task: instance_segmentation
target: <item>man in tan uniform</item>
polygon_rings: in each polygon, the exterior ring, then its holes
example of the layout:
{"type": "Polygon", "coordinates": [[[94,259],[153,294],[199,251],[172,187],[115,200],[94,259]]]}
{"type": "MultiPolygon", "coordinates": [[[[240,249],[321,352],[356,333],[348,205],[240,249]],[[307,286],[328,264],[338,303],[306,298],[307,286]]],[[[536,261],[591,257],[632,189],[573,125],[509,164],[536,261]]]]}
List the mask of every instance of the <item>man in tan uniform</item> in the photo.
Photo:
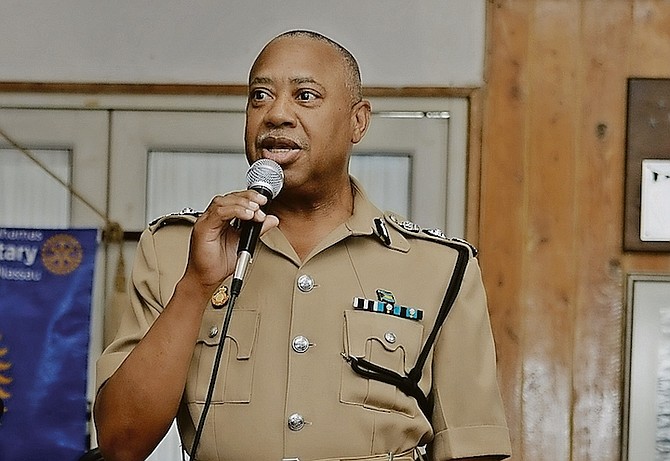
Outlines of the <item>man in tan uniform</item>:
{"type": "Polygon", "coordinates": [[[293,31],[273,39],[262,51],[250,71],[245,139],[249,162],[268,157],[283,166],[285,187],[264,214],[265,197],[251,189],[215,197],[203,214],[165,216],[142,234],[133,271],[130,301],[116,338],[98,361],[98,391],[94,412],[100,448],[106,460],[143,460],[159,442],[176,416],[186,450],[191,448],[203,407],[228,302],[222,290],[229,285],[235,264],[239,233],[231,221],[263,221],[263,234],[231,316],[212,400],[196,456],[198,460],[412,460],[419,454],[418,446],[427,445],[429,460],[499,460],[510,455],[509,437],[496,380],[495,354],[480,271],[472,248],[375,208],[347,170],[351,149],[364,135],[370,120],[370,104],[361,97],[360,75],[354,58],[339,45],[313,32],[293,31]],[[444,319],[443,302],[452,308],[444,319]]]}

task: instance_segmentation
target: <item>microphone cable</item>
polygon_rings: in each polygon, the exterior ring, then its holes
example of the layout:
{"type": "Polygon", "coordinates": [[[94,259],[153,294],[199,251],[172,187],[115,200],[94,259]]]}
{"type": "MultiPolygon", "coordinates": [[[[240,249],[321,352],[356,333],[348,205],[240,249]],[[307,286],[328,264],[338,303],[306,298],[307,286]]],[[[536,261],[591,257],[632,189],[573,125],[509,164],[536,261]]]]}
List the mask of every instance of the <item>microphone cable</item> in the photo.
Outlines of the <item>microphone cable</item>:
{"type": "Polygon", "coordinates": [[[197,428],[192,445],[190,457],[192,461],[197,461],[196,457],[197,451],[204,427],[206,417],[212,402],[215,387],[226,337],[235,303],[238,296],[236,293],[231,293],[226,313],[221,329],[220,340],[217,346],[207,393],[203,406],[202,414],[200,416],[197,428]]]}

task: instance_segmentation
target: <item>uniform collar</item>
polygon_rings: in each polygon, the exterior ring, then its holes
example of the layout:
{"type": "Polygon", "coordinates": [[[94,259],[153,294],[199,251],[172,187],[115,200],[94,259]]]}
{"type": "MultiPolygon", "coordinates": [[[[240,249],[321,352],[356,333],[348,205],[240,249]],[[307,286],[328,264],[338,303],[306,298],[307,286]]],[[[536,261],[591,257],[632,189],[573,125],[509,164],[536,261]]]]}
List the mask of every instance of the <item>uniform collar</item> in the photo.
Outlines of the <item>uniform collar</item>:
{"type": "MultiPolygon", "coordinates": [[[[384,220],[384,213],[370,201],[361,184],[356,178],[350,176],[354,198],[354,210],[349,219],[332,231],[316,248],[312,255],[316,254],[350,236],[373,236],[383,245],[382,240],[374,234],[374,219],[384,220]]],[[[260,238],[267,246],[296,260],[295,252],[279,229],[275,227],[260,238]]],[[[391,236],[391,243],[385,246],[401,251],[408,251],[409,244],[402,234],[389,226],[389,232],[391,236]]]]}

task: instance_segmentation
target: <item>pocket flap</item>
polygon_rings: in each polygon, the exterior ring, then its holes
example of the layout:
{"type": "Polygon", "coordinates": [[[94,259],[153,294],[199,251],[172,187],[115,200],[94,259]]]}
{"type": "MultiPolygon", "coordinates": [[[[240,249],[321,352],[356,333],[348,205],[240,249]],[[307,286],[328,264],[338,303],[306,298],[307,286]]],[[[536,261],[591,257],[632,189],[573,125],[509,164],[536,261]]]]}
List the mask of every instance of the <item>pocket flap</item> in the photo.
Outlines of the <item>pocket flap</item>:
{"type": "MultiPolygon", "coordinates": [[[[226,336],[236,345],[236,358],[239,360],[249,359],[256,341],[260,318],[260,312],[253,310],[234,310],[231,317],[228,331],[226,336]]],[[[221,331],[226,312],[226,309],[207,309],[204,314],[198,337],[198,341],[209,346],[215,346],[219,344],[221,336],[221,331]]]]}
{"type": "Polygon", "coordinates": [[[417,358],[422,344],[423,327],[421,323],[386,315],[360,311],[350,311],[345,311],[345,353],[355,357],[362,358],[366,356],[366,346],[369,341],[374,341],[383,346],[384,349],[390,352],[394,352],[400,349],[404,352],[406,365],[410,370],[417,358]]]}

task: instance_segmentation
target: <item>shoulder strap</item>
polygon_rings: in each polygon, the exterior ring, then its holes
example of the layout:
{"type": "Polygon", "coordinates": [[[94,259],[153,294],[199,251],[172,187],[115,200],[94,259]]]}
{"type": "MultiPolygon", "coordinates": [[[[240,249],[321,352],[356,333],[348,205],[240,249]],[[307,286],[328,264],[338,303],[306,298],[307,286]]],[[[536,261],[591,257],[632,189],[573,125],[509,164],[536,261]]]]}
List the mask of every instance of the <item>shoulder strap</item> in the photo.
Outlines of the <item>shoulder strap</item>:
{"type": "Polygon", "coordinates": [[[152,234],[158,230],[168,225],[179,223],[184,224],[194,224],[197,219],[203,213],[189,208],[184,208],[179,212],[171,213],[160,217],[150,222],[148,227],[152,234]]]}
{"type": "Polygon", "coordinates": [[[431,332],[423,346],[416,363],[414,367],[410,372],[408,376],[418,384],[421,378],[424,365],[427,358],[432,348],[441,328],[457,297],[461,287],[468,262],[470,251],[462,245],[447,243],[458,251],[458,256],[453,273],[431,332]]]}

